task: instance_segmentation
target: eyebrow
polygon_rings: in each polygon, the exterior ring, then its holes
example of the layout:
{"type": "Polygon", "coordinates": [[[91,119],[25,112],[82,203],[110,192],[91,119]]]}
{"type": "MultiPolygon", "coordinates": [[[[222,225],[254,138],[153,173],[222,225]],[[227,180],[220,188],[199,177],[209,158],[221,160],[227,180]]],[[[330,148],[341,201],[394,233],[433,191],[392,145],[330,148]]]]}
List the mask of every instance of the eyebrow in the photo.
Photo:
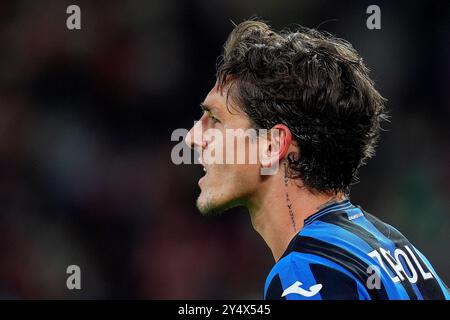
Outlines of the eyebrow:
{"type": "Polygon", "coordinates": [[[203,111],[212,112],[210,111],[215,111],[220,114],[220,110],[216,107],[211,105],[206,104],[202,102],[201,101],[200,106],[203,111]]]}

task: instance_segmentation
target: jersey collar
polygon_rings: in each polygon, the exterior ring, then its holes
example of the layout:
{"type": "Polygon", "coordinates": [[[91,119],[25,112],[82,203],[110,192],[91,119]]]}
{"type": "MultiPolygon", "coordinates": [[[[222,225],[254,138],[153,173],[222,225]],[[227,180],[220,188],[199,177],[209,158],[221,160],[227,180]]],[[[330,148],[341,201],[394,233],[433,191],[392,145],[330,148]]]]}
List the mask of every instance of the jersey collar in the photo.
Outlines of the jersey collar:
{"type": "Polygon", "coordinates": [[[329,213],[344,210],[350,209],[350,208],[354,207],[351,203],[349,199],[344,199],[344,200],[330,204],[325,207],[321,209],[304,220],[304,224],[305,226],[311,223],[315,220],[329,213]]]}

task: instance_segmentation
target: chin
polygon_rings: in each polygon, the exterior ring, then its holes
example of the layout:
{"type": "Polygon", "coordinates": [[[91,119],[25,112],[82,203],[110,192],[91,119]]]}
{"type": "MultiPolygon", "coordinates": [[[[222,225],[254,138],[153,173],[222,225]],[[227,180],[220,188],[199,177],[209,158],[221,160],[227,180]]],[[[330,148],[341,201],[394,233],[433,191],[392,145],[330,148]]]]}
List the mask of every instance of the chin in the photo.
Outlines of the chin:
{"type": "Polygon", "coordinates": [[[196,203],[197,207],[201,214],[205,216],[210,215],[218,215],[226,211],[231,208],[236,206],[234,201],[231,198],[230,200],[220,199],[211,194],[205,194],[202,192],[198,198],[196,203]]]}
{"type": "Polygon", "coordinates": [[[216,202],[218,201],[214,201],[213,197],[209,196],[205,196],[201,193],[199,197],[198,197],[196,205],[201,214],[205,216],[210,215],[216,215],[220,214],[225,210],[223,210],[221,205],[216,202]]]}

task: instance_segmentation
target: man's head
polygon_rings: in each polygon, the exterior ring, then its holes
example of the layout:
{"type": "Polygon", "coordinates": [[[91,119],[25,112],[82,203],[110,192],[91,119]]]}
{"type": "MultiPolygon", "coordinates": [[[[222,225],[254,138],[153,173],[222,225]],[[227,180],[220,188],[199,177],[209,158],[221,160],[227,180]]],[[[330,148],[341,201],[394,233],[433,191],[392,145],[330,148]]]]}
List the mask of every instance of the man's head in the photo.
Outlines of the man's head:
{"type": "MultiPolygon", "coordinates": [[[[301,28],[294,32],[276,32],[263,22],[255,21],[245,21],[234,28],[225,45],[217,73],[217,82],[204,101],[207,110],[197,124],[201,124],[204,129],[213,127],[219,130],[243,128],[266,129],[278,128],[280,133],[276,141],[270,138],[262,157],[254,164],[228,164],[207,166],[207,173],[200,183],[202,191],[196,204],[202,212],[220,211],[236,205],[245,205],[247,200],[267,183],[268,178],[260,175],[260,168],[268,163],[263,159],[265,154],[272,165],[274,161],[286,161],[288,177],[296,180],[310,192],[333,194],[348,192],[350,185],[356,180],[358,169],[369,158],[373,156],[380,129],[380,123],[386,118],[383,97],[377,92],[359,55],[348,42],[311,29],[301,28]]],[[[204,151],[214,142],[202,137],[196,140],[189,133],[187,143],[204,151]]],[[[242,135],[246,149],[255,142],[242,135]]],[[[224,146],[223,153],[229,152],[224,146]]]]}

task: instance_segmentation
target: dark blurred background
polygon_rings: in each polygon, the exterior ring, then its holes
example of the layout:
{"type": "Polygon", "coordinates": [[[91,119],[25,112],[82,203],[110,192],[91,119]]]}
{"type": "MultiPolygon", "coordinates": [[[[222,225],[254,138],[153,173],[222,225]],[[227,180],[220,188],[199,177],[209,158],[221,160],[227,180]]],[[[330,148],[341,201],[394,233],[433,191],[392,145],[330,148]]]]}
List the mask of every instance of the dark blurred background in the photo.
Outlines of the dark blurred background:
{"type": "Polygon", "coordinates": [[[0,1],[0,298],[262,298],[265,277],[274,263],[270,251],[252,228],[248,215],[241,208],[215,218],[203,218],[194,207],[199,190],[196,181],[203,174],[200,166],[171,164],[170,150],[177,143],[169,140],[175,128],[190,128],[200,113],[198,105],[214,83],[216,59],[233,24],[253,15],[260,15],[278,29],[295,24],[326,30],[350,41],[364,58],[381,93],[388,99],[391,121],[386,127],[377,155],[360,173],[361,182],[352,188],[352,201],[398,228],[429,258],[446,283],[450,284],[450,147],[449,143],[450,87],[450,18],[448,2],[337,1],[295,0],[97,1],[0,1]],[[82,290],[69,291],[66,287],[66,267],[72,264],[80,265],[82,275],[82,290]],[[80,5],[82,30],[69,31],[66,27],[66,7],[71,4],[80,5]],[[381,7],[381,30],[368,30],[366,9],[372,3],[381,7]]]}

